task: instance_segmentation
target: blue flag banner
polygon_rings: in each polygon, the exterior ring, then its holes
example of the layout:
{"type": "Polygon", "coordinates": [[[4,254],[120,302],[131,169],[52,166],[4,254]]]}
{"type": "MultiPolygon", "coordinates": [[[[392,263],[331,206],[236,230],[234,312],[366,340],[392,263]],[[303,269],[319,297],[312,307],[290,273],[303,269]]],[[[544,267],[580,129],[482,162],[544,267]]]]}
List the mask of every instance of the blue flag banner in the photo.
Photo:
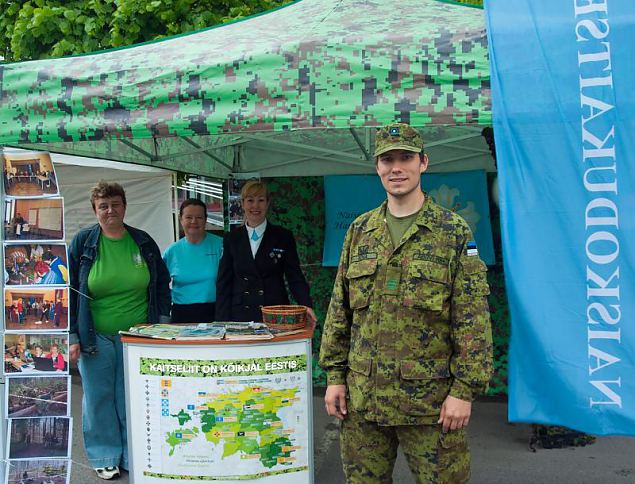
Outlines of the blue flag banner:
{"type": "Polygon", "coordinates": [[[509,370],[509,420],[562,425],[589,433],[635,435],[635,249],[635,66],[633,51],[635,20],[633,0],[488,0],[486,4],[491,63],[494,128],[498,159],[504,264],[512,323],[509,370]]]}
{"type": "MultiPolygon", "coordinates": [[[[422,175],[422,187],[437,203],[461,215],[469,223],[477,243],[480,257],[487,264],[494,264],[494,257],[488,200],[486,174],[481,170],[454,173],[426,174],[422,175]]],[[[357,216],[378,206],[387,198],[378,176],[370,175],[351,175],[349,176],[324,176],[326,223],[323,263],[324,266],[337,266],[346,232],[349,226],[357,216]]]]}

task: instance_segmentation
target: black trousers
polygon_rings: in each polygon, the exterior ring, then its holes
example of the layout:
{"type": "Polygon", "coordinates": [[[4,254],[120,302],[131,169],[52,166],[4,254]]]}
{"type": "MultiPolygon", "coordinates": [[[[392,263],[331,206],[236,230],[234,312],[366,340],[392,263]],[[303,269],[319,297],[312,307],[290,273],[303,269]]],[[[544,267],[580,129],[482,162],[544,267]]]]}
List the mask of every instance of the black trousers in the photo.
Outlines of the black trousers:
{"type": "Polygon", "coordinates": [[[179,304],[172,304],[171,315],[171,322],[176,323],[210,323],[214,321],[215,317],[215,303],[198,303],[194,304],[187,304],[183,305],[179,304]]]}

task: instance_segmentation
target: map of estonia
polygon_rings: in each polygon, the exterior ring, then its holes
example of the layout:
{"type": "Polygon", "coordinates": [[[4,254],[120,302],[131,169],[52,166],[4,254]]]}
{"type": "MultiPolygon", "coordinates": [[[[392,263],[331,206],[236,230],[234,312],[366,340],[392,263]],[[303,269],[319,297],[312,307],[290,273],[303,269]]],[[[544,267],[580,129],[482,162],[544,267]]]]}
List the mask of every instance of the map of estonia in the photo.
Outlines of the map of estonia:
{"type": "Polygon", "coordinates": [[[284,428],[283,421],[277,413],[282,409],[293,405],[300,400],[298,396],[299,388],[275,389],[259,386],[247,386],[238,392],[216,393],[197,392],[198,401],[196,405],[189,405],[173,414],[169,414],[169,418],[177,421],[179,427],[167,433],[165,441],[169,446],[169,456],[173,456],[178,449],[184,448],[194,440],[202,438],[214,445],[222,445],[222,459],[238,454],[241,459],[258,459],[265,468],[271,468],[277,465],[292,465],[296,460],[293,453],[302,447],[293,444],[294,428],[284,428]]]}

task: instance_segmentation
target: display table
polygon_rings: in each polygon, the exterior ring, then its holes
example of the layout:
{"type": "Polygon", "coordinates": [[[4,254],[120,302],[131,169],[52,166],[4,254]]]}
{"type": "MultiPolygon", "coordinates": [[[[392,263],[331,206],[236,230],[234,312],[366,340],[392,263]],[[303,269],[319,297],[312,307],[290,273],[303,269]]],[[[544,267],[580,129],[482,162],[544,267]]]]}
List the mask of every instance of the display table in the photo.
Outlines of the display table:
{"type": "Polygon", "coordinates": [[[122,335],[124,350],[130,481],[136,483],[166,483],[202,481],[277,483],[313,483],[313,451],[311,349],[312,328],[300,333],[268,340],[240,341],[162,340],[122,335]]]}

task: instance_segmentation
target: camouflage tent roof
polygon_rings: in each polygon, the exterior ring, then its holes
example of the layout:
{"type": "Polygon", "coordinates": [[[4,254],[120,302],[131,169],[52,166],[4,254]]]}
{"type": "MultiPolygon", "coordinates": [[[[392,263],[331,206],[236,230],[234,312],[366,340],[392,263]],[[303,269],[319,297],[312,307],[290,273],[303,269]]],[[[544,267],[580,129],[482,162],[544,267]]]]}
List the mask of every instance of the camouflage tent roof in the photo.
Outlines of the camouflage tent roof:
{"type": "Polygon", "coordinates": [[[372,169],[371,149],[375,127],[397,119],[422,128],[433,163],[438,169],[457,170],[468,159],[470,169],[489,162],[488,150],[480,135],[481,126],[491,123],[488,56],[483,11],[431,0],[401,0],[397,3],[377,0],[302,0],[279,10],[223,26],[137,46],[81,56],[0,65],[0,144],[147,164],[223,178],[232,172],[260,172],[263,176],[362,173],[372,169]]]}

